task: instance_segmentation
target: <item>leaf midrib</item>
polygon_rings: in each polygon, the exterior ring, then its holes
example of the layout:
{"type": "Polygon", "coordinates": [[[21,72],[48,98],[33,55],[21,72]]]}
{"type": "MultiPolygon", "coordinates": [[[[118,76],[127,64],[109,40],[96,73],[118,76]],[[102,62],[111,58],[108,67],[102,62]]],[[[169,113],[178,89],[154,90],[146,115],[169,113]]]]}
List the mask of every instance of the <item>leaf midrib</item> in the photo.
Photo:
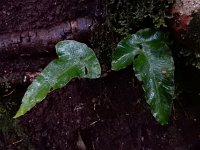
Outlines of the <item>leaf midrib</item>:
{"type": "MultiPolygon", "coordinates": [[[[161,108],[161,95],[160,97],[158,86],[156,80],[157,82],[154,71],[152,68],[153,68],[151,63],[150,62],[148,58],[147,53],[145,53],[144,47],[142,50],[150,66],[150,68],[151,72],[150,70],[151,76],[154,76],[151,78],[155,79],[152,81],[155,81],[155,85],[156,93],[155,92],[156,96],[156,97],[159,101],[158,105],[157,104],[157,102],[155,106],[156,106],[160,105],[159,106],[158,108],[161,108]]],[[[156,118],[158,117],[156,116],[155,116],[156,118]]],[[[160,113],[160,109],[159,110],[160,113]]]]}

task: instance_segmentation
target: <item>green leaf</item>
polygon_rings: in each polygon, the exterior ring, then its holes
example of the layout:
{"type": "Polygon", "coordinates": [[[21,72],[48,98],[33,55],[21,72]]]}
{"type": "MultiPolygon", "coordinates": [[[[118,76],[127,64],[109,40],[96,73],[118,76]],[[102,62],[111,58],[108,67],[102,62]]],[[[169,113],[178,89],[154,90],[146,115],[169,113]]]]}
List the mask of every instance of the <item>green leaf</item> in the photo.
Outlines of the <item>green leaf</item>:
{"type": "Polygon", "coordinates": [[[171,111],[172,102],[172,98],[174,94],[174,64],[171,52],[167,44],[167,37],[162,33],[156,31],[152,29],[143,29],[134,34],[127,37],[120,42],[117,47],[113,54],[112,69],[116,71],[125,68],[129,65],[133,63],[133,68],[135,72],[138,79],[143,82],[143,88],[145,92],[145,96],[148,104],[150,105],[152,113],[156,120],[162,124],[167,124],[171,111]]]}
{"type": "Polygon", "coordinates": [[[97,58],[96,57],[95,53],[86,45],[72,40],[66,40],[58,43],[55,47],[56,47],[56,51],[58,55],[58,59],[54,60],[48,64],[44,70],[41,73],[32,83],[28,88],[22,100],[22,103],[17,113],[14,117],[15,118],[19,117],[19,116],[23,115],[46,97],[49,92],[56,89],[61,88],[67,84],[71,79],[75,77],[92,78],[99,78],[101,73],[101,68],[97,58]]]}

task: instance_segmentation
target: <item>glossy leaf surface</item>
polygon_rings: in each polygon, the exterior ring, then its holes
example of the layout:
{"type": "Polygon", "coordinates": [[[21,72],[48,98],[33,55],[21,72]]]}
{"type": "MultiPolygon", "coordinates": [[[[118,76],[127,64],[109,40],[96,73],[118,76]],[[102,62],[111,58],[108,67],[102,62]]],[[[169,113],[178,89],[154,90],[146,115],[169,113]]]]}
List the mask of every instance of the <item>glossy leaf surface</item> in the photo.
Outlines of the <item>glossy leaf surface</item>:
{"type": "Polygon", "coordinates": [[[28,88],[22,100],[22,104],[21,104],[20,108],[14,118],[16,118],[22,115],[23,115],[46,97],[49,92],[56,89],[61,88],[67,84],[71,79],[75,77],[92,78],[99,78],[101,73],[101,70],[100,65],[96,56],[92,49],[90,49],[87,45],[71,40],[60,41],[56,46],[56,51],[58,55],[58,59],[56,59],[51,62],[46,67],[41,73],[32,83],[28,88]]]}
{"type": "Polygon", "coordinates": [[[143,83],[142,86],[145,92],[145,96],[148,104],[150,105],[152,113],[156,120],[162,124],[167,124],[171,111],[172,102],[172,98],[174,94],[174,64],[171,52],[167,44],[167,37],[162,33],[156,31],[152,29],[143,29],[134,34],[127,37],[119,43],[116,49],[113,54],[112,69],[116,71],[125,68],[129,65],[133,63],[133,68],[135,72],[137,78],[143,83]]]}

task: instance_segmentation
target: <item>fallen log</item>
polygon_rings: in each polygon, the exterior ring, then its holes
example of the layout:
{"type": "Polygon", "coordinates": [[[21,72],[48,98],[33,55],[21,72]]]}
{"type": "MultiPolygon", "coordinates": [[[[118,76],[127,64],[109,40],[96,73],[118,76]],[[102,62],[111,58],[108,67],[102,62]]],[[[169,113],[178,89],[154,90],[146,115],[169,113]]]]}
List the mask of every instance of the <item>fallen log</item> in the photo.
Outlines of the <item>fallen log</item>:
{"type": "Polygon", "coordinates": [[[27,56],[38,54],[47,53],[51,53],[54,48],[55,44],[60,41],[66,39],[74,39],[80,41],[84,41],[88,39],[90,34],[91,28],[94,24],[94,22],[91,18],[85,17],[83,18],[79,18],[75,20],[68,21],[54,26],[47,29],[36,29],[27,31],[17,32],[7,33],[0,35],[0,59],[12,57],[27,56]]]}

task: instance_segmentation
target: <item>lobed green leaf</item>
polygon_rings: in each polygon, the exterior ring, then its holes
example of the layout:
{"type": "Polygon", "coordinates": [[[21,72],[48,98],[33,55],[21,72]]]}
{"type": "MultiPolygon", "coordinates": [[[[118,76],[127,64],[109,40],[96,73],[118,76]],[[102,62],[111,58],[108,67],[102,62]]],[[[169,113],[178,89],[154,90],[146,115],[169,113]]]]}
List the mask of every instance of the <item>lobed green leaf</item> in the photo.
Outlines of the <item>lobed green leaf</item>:
{"type": "Polygon", "coordinates": [[[135,34],[128,36],[119,43],[116,49],[113,54],[112,69],[116,71],[125,68],[129,65],[133,63],[133,68],[138,79],[143,82],[142,86],[145,92],[146,99],[151,108],[152,113],[156,120],[162,124],[167,124],[171,111],[172,102],[172,98],[174,94],[174,64],[171,52],[167,44],[168,42],[167,37],[161,32],[156,31],[152,29],[144,29],[139,31],[135,34]]]}
{"type": "Polygon", "coordinates": [[[42,101],[47,95],[50,91],[60,88],[64,87],[71,79],[76,77],[91,78],[91,79],[95,78],[99,78],[101,73],[101,68],[98,60],[96,57],[95,53],[86,45],[82,43],[71,40],[66,40],[60,42],[56,44],[56,51],[58,55],[58,59],[54,60],[48,64],[44,70],[41,73],[32,83],[28,88],[22,100],[22,103],[18,111],[14,117],[15,118],[19,117],[19,116],[23,115],[32,108],[38,103],[42,101]]]}

